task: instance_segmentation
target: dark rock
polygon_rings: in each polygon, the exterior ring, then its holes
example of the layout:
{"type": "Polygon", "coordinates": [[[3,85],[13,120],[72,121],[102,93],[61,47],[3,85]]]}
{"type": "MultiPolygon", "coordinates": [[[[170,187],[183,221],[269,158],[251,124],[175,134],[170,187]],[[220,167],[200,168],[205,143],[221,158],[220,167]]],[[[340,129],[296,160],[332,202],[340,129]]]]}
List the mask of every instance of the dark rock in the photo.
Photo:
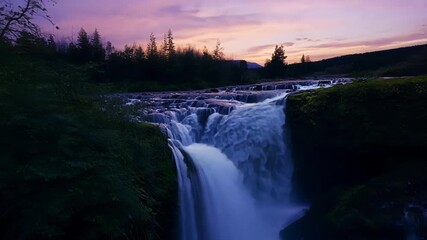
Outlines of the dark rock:
{"type": "Polygon", "coordinates": [[[424,215],[420,215],[423,204],[427,202],[427,175],[427,104],[427,77],[412,79],[402,79],[367,81],[290,95],[287,100],[286,113],[287,120],[286,125],[289,131],[295,168],[293,177],[294,191],[293,196],[295,200],[312,203],[309,212],[301,219],[293,223],[281,232],[281,236],[288,240],[301,239],[404,239],[412,233],[420,239],[427,238],[427,227],[424,215]],[[418,220],[409,223],[412,218],[418,220]],[[414,230],[415,222],[419,225],[414,230]]]}
{"type": "Polygon", "coordinates": [[[216,88],[211,88],[213,89],[209,89],[204,92],[206,93],[216,93],[220,92],[220,90],[216,88]]]}
{"type": "Polygon", "coordinates": [[[262,91],[263,89],[262,85],[257,85],[254,87],[254,91],[262,91]]]}

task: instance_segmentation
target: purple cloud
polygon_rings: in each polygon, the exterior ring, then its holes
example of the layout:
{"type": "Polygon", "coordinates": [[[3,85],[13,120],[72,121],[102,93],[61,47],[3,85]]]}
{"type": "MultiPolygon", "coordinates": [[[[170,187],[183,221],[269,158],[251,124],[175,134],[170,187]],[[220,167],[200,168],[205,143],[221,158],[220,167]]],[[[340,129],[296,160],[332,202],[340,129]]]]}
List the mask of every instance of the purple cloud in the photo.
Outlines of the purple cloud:
{"type": "Polygon", "coordinates": [[[289,47],[294,45],[296,43],[290,42],[283,42],[285,43],[277,44],[269,44],[263,45],[252,47],[248,49],[247,48],[247,52],[251,53],[255,52],[255,53],[264,51],[268,50],[273,51],[276,45],[282,45],[286,47],[289,47]]]}
{"type": "Polygon", "coordinates": [[[418,40],[426,40],[427,42],[427,33],[424,33],[419,32],[415,33],[409,34],[381,38],[369,40],[360,41],[342,42],[331,42],[322,44],[314,45],[306,47],[307,48],[335,48],[350,47],[359,46],[378,47],[395,43],[415,41],[418,40]]]}
{"type": "Polygon", "coordinates": [[[297,41],[301,41],[314,42],[318,42],[321,40],[317,39],[313,39],[305,37],[303,38],[296,38],[297,41]]]}

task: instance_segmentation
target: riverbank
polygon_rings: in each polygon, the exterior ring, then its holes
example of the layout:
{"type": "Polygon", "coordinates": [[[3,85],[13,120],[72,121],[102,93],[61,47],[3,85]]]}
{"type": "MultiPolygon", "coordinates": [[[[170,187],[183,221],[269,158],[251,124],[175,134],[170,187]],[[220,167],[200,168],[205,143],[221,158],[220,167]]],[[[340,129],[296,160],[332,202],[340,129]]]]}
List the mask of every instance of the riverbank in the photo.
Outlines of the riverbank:
{"type": "Polygon", "coordinates": [[[87,82],[87,74],[78,67],[62,62],[45,60],[41,58],[17,54],[16,50],[2,47],[0,57],[0,138],[0,239],[168,239],[173,232],[174,221],[176,220],[177,193],[176,170],[166,138],[156,126],[132,123],[116,114],[104,112],[96,96],[103,92],[87,82]]]}
{"type": "Polygon", "coordinates": [[[311,202],[311,208],[305,216],[281,232],[283,239],[404,239],[410,235],[426,238],[427,220],[425,216],[427,197],[426,183],[427,157],[427,76],[422,77],[360,81],[350,84],[292,95],[287,99],[287,127],[291,133],[292,150],[295,163],[294,182],[294,198],[298,201],[311,202]]]}

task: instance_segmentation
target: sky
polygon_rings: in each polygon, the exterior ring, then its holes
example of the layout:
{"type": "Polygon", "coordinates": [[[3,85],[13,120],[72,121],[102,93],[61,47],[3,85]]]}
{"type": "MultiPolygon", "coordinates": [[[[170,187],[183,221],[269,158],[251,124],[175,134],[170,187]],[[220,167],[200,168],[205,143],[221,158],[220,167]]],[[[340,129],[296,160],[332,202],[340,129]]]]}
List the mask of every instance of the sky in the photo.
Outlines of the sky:
{"type": "Polygon", "coordinates": [[[349,54],[366,52],[427,43],[427,0],[222,0],[57,0],[55,5],[48,5],[48,10],[59,31],[45,21],[41,23],[43,31],[54,34],[58,38],[75,37],[82,26],[88,33],[97,28],[104,40],[111,41],[117,49],[122,49],[125,44],[131,45],[135,43],[145,46],[152,31],[157,38],[159,45],[162,41],[164,34],[171,28],[176,45],[183,47],[190,45],[200,49],[204,47],[213,50],[219,39],[227,58],[242,59],[263,65],[266,59],[270,58],[275,46],[283,44],[288,63],[298,62],[303,54],[308,55],[313,61],[349,54]]]}

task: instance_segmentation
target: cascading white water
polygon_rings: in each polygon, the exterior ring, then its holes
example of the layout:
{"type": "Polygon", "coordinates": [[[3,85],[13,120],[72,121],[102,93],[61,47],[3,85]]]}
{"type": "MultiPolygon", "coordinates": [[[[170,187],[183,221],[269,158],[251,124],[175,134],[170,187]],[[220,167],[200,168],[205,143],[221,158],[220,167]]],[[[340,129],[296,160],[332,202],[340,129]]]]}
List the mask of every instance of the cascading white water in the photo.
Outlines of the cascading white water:
{"type": "Polygon", "coordinates": [[[199,238],[208,240],[221,239],[235,239],[256,240],[263,239],[268,240],[277,239],[273,227],[266,221],[261,221],[262,217],[257,210],[255,199],[251,197],[249,190],[243,186],[242,175],[230,159],[218,149],[204,144],[193,144],[183,148],[191,157],[200,180],[201,194],[203,205],[201,210],[203,215],[201,230],[203,230],[199,238]]]}
{"type": "MultiPolygon", "coordinates": [[[[291,188],[292,164],[285,141],[284,131],[285,117],[285,98],[290,89],[302,88],[296,83],[290,84],[286,82],[283,86],[275,85],[264,86],[259,89],[271,89],[267,91],[254,91],[255,87],[251,86],[222,89],[219,93],[191,92],[176,94],[168,93],[152,94],[140,96],[127,96],[130,103],[142,102],[140,114],[144,116],[144,120],[160,124],[170,138],[170,146],[173,151],[178,173],[180,210],[180,240],[278,240],[280,230],[297,217],[301,209],[290,205],[288,198],[291,188]]],[[[319,88],[318,82],[303,82],[303,89],[319,88]]],[[[132,116],[137,120],[141,116],[132,116]]]]}

